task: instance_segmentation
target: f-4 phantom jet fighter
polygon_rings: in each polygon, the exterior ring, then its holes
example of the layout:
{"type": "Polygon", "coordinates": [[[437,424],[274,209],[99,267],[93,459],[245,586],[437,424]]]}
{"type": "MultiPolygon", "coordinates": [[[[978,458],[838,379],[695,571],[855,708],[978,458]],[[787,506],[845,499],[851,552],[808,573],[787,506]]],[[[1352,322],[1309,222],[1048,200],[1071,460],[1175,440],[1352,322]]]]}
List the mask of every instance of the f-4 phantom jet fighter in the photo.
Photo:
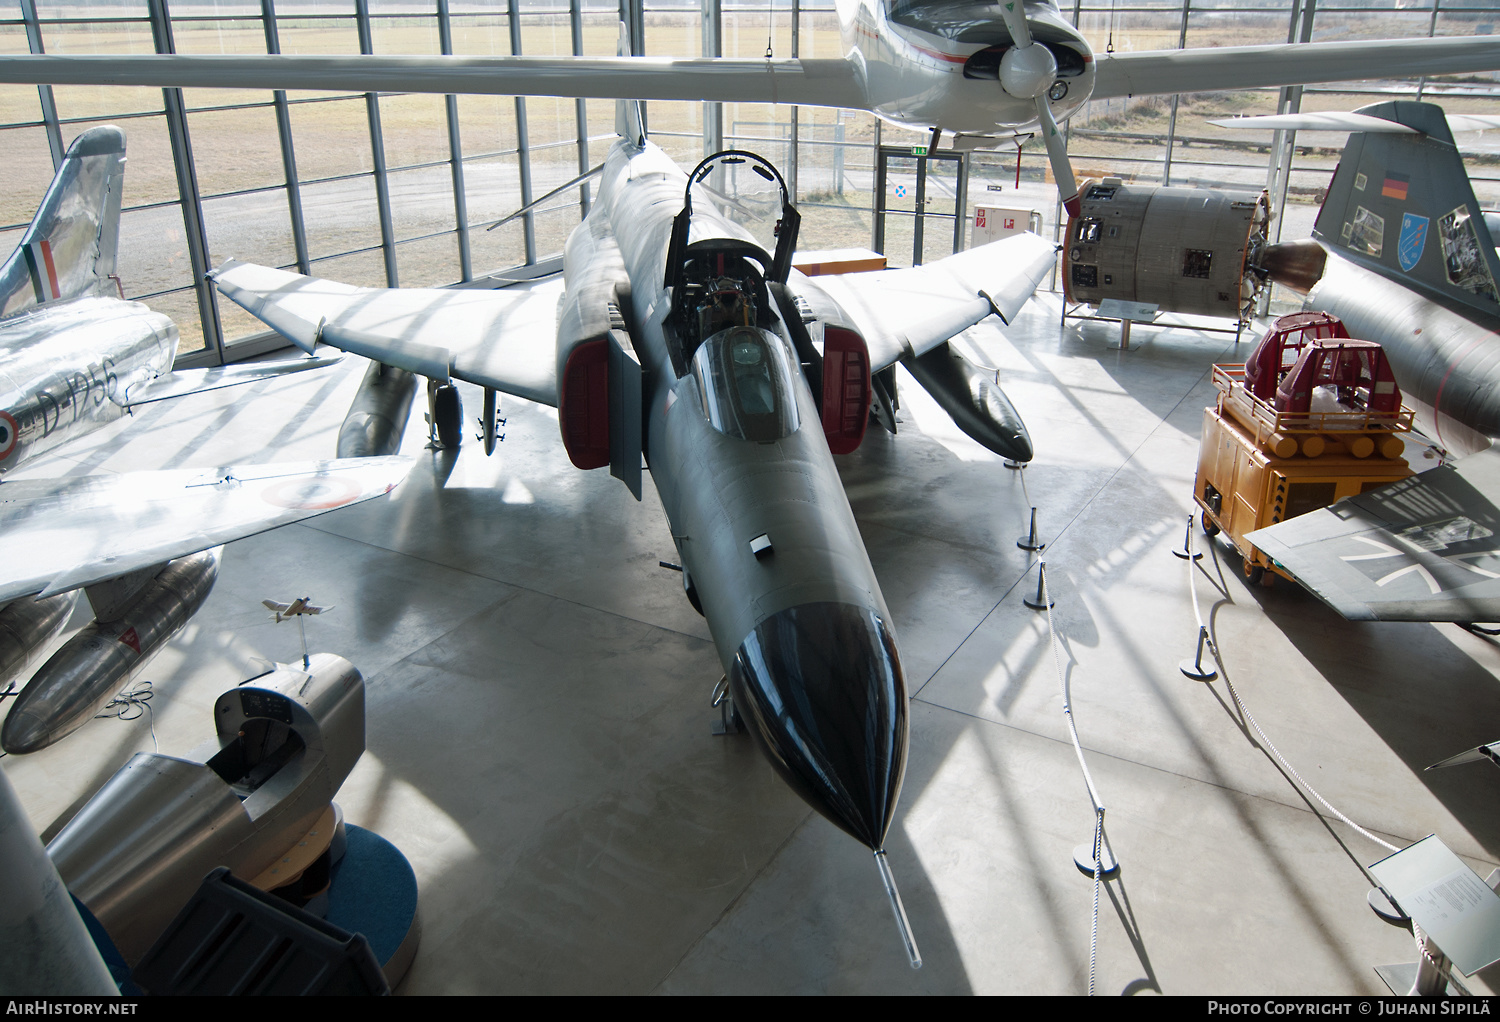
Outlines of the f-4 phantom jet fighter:
{"type": "Polygon", "coordinates": [[[990,379],[949,349],[947,339],[994,313],[1012,317],[1053,264],[1054,246],[1025,234],[913,269],[810,280],[790,268],[799,218],[778,172],[757,155],[733,151],[712,156],[687,175],[643,135],[632,104],[621,113],[625,134],[608,156],[598,201],[566,244],[563,288],[520,294],[458,290],[366,290],[231,260],[214,273],[222,292],[308,350],[319,340],[437,380],[460,380],[557,406],[565,448],[578,468],[610,467],[639,496],[644,455],[677,545],[688,597],[706,618],[721,658],[734,706],[778,773],[816,810],[876,852],[894,906],[899,906],[882,852],[905,770],[907,740],[907,691],[892,623],[832,457],[858,447],[879,394],[875,376],[901,360],[979,442],[1004,455],[1030,458],[1030,443],[1017,415],[990,379]],[[749,207],[754,190],[769,194],[767,229],[758,236],[729,215],[749,207]]]}
{"type": "MultiPolygon", "coordinates": [[[[9,753],[35,752],[78,728],[139,671],[206,599],[216,577],[220,544],[388,492],[409,467],[401,458],[48,479],[0,481],[0,687],[13,681],[67,621],[81,587],[97,617],[42,666],[16,699],[0,731],[0,743],[9,753]]],[[[136,405],[322,366],[329,361],[316,358],[173,374],[178,333],[170,318],[116,296],[115,264],[125,147],[120,129],[102,125],[75,139],[17,251],[0,266],[0,474],[121,417],[136,405]]]]}

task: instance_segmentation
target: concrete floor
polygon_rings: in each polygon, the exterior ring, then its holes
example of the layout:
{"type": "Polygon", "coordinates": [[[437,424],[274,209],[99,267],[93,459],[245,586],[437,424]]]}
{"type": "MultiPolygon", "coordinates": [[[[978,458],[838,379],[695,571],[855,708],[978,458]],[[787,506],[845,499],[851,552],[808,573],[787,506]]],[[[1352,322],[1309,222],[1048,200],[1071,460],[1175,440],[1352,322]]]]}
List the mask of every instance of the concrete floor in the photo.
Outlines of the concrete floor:
{"type": "MultiPolygon", "coordinates": [[[[1342,823],[1324,820],[1248,737],[1225,682],[1193,683],[1177,671],[1197,634],[1182,544],[1210,363],[1237,360],[1228,335],[1137,328],[1133,352],[1110,350],[1116,325],[1058,326],[1058,300],[1044,293],[1011,329],[975,328],[965,339],[994,366],[1036,440],[1036,461],[1016,473],[963,437],[908,378],[899,437],[872,429],[860,451],[840,460],[848,493],[893,614],[913,699],[910,767],[888,850],[926,965],[909,969],[871,857],[782,786],[748,739],[711,737],[709,694],[721,671],[705,628],[659,560],[675,554],[653,490],[638,505],[615,479],[568,465],[553,410],[507,399],[506,440],[489,460],[472,441],[455,457],[424,452],[419,406],[404,447],[419,463],[393,496],[230,546],[209,604],[146,672],[155,683],[154,722],[97,720],[56,748],[2,763],[38,829],[47,833],[137,749],[184,753],[211,733],[211,701],[246,676],[252,657],[297,657],[297,629],[275,625],[258,601],[306,594],[338,609],[308,623],[310,647],[348,655],[368,679],[368,751],[338,797],[350,821],[385,835],[409,857],[421,885],[423,940],[402,993],[1084,993],[1088,987],[1093,884],[1073,867],[1072,849],[1092,838],[1093,815],[1062,710],[1061,669],[1123,874],[1099,896],[1098,993],[1384,993],[1371,966],[1416,960],[1412,939],[1371,914],[1360,868],[1386,853],[1342,823]],[[1046,618],[1021,603],[1036,587],[1035,559],[1015,546],[1033,504],[1044,540],[1059,654],[1051,652],[1046,618]]],[[[1500,861],[1500,772],[1481,764],[1424,775],[1422,766],[1500,736],[1500,648],[1450,626],[1348,623],[1294,586],[1247,587],[1234,554],[1210,546],[1196,589],[1240,697],[1293,767],[1343,812],[1398,846],[1435,832],[1484,876],[1500,861]]],[[[37,475],[327,457],[364,365],[352,356],[340,367],[275,387],[242,388],[155,407],[30,471],[37,475]]],[[[1478,992],[1495,989],[1493,969],[1470,982],[1478,992]]]]}

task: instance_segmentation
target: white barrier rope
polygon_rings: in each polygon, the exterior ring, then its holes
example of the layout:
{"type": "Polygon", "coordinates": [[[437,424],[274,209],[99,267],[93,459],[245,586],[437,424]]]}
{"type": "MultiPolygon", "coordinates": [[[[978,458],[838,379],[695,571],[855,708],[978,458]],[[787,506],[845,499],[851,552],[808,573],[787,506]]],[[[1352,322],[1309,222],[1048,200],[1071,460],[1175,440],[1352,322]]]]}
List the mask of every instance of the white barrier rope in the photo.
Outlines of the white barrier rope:
{"type": "Polygon", "coordinates": [[[1190,515],[1186,544],[1189,556],[1187,560],[1192,604],[1200,635],[1206,636],[1206,642],[1225,684],[1236,706],[1277,761],[1292,775],[1305,791],[1337,818],[1369,840],[1393,852],[1398,851],[1398,847],[1378,837],[1355,822],[1321,796],[1279,751],[1260,726],[1239,696],[1232,683],[1216,642],[1206,627],[1199,608],[1194,567],[1192,530],[1190,515]]]}
{"type": "Polygon", "coordinates": [[[1052,602],[1045,573],[1045,559],[1038,559],[1040,601],[1046,611],[1049,636],[1055,668],[1063,701],[1063,710],[1073,745],[1095,814],[1095,824],[1093,844],[1094,882],[1091,927],[1088,996],[1095,995],[1100,886],[1102,881],[1102,853],[1104,846],[1103,826],[1105,810],[1087,766],[1073,715],[1069,690],[1061,664],[1058,640],[1052,613],[1052,602]]]}

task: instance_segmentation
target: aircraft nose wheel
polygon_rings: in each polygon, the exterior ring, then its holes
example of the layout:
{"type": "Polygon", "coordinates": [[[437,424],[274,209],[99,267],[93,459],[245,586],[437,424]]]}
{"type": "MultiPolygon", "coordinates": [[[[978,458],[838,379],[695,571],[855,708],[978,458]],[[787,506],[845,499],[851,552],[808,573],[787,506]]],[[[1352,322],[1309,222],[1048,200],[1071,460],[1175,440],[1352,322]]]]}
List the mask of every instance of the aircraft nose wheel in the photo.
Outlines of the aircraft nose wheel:
{"type": "Polygon", "coordinates": [[[428,381],[429,411],[427,418],[429,426],[429,448],[441,450],[458,450],[462,439],[461,427],[462,417],[461,399],[454,384],[428,381]]]}
{"type": "Polygon", "coordinates": [[[710,706],[720,709],[720,718],[712,723],[712,733],[717,736],[734,735],[744,733],[744,724],[735,707],[733,698],[729,691],[727,676],[723,676],[715,686],[710,706]]]}

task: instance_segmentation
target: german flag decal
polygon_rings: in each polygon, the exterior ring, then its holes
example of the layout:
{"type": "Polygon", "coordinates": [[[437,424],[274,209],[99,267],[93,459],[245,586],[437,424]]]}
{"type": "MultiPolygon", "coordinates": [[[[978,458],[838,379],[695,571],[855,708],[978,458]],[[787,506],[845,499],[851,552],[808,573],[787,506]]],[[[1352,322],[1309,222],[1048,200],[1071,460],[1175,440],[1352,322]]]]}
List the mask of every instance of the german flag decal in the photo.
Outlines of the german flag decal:
{"type": "Polygon", "coordinates": [[[1392,172],[1388,172],[1384,179],[1381,192],[1382,196],[1404,202],[1408,196],[1409,176],[1392,172]]]}

